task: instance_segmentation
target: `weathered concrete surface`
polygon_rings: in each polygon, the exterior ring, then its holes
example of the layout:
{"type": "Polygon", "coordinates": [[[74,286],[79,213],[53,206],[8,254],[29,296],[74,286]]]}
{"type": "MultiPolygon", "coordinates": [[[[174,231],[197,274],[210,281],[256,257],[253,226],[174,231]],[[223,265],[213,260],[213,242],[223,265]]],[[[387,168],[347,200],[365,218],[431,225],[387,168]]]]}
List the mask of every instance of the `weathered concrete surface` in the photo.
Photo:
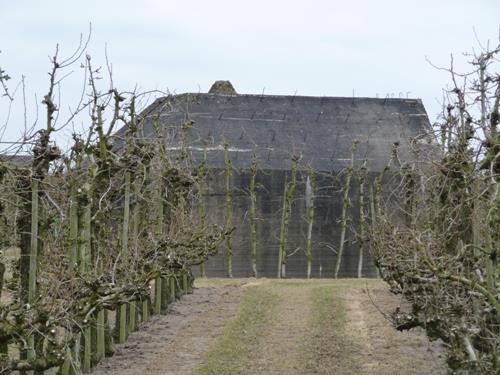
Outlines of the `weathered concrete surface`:
{"type": "MultiPolygon", "coordinates": [[[[179,125],[186,121],[193,121],[188,133],[189,152],[195,166],[201,162],[205,148],[208,155],[209,178],[206,199],[207,209],[213,222],[225,224],[224,191],[224,140],[229,144],[228,152],[234,169],[232,182],[233,188],[234,223],[237,227],[234,237],[233,273],[237,278],[251,275],[248,211],[249,203],[248,190],[250,178],[248,170],[253,152],[257,155],[259,171],[257,181],[259,187],[257,199],[258,269],[261,276],[274,277],[277,273],[277,264],[283,189],[285,182],[290,180],[291,155],[301,155],[297,188],[293,205],[287,247],[289,252],[305,247],[306,231],[305,185],[307,170],[311,168],[318,172],[318,188],[315,219],[313,229],[313,277],[332,277],[335,261],[335,251],[339,246],[340,227],[339,220],[342,208],[341,193],[344,179],[337,175],[350,164],[352,140],[360,141],[355,158],[355,167],[367,159],[369,180],[373,180],[386,166],[394,143],[399,143],[399,155],[402,161],[409,159],[409,140],[418,137],[420,143],[432,143],[426,134],[430,127],[422,102],[414,99],[389,99],[204,94],[184,94],[159,99],[143,112],[139,136],[146,139],[154,137],[153,122],[157,121],[161,126],[169,150],[174,154],[179,150],[179,125]]],[[[340,276],[356,276],[358,251],[353,234],[349,229],[340,276]]],[[[306,273],[306,262],[303,251],[299,250],[288,262],[287,274],[292,277],[304,277],[306,273]]],[[[225,249],[221,248],[220,254],[207,263],[208,276],[222,276],[226,275],[225,249]]],[[[355,228],[358,212],[356,179],[352,176],[350,226],[355,228]]],[[[376,272],[369,256],[365,254],[363,276],[374,276],[376,272]]],[[[115,134],[119,139],[126,131],[122,129],[115,134]]]]}

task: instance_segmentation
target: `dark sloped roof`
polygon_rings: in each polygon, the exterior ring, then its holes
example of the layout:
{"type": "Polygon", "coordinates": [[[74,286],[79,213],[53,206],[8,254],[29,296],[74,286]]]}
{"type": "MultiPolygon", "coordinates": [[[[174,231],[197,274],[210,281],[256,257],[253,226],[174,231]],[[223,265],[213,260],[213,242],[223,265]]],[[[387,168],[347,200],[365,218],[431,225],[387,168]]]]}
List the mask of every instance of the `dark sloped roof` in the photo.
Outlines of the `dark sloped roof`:
{"type": "Polygon", "coordinates": [[[3,162],[9,164],[10,166],[17,167],[27,167],[31,165],[33,161],[33,157],[30,155],[22,155],[16,154],[12,155],[6,154],[0,154],[0,162],[3,162]]]}
{"type": "MultiPolygon", "coordinates": [[[[407,141],[428,132],[430,125],[422,102],[417,99],[396,99],[251,95],[183,94],[158,99],[141,114],[143,119],[140,129],[140,137],[149,138],[154,137],[153,119],[157,118],[165,134],[170,150],[176,152],[179,146],[179,131],[181,123],[188,120],[194,121],[189,133],[190,152],[196,162],[202,159],[204,143],[207,147],[209,167],[224,167],[224,138],[229,144],[230,156],[235,167],[244,168],[249,167],[253,151],[257,152],[259,167],[267,169],[289,169],[291,156],[297,154],[302,156],[301,165],[323,171],[338,170],[346,166],[350,159],[352,141],[356,139],[360,142],[357,154],[358,161],[367,158],[369,171],[381,171],[387,163],[392,145],[398,141],[401,145],[402,159],[408,154],[407,141]]],[[[126,129],[122,128],[116,133],[118,137],[123,136],[126,129]]]]}

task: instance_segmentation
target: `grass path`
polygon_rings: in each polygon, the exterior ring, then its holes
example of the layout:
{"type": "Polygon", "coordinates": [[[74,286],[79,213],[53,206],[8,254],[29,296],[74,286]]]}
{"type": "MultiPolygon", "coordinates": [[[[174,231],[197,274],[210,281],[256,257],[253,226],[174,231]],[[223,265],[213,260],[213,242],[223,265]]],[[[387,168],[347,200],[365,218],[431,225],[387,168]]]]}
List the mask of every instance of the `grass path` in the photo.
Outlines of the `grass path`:
{"type": "Polygon", "coordinates": [[[402,302],[389,292],[385,284],[378,280],[332,280],[198,279],[193,294],[185,297],[171,306],[167,315],[155,317],[118,349],[117,354],[98,365],[93,374],[121,375],[134,374],[163,375],[278,375],[338,374],[383,375],[389,374],[408,375],[446,374],[442,350],[438,345],[429,342],[422,332],[416,331],[401,333],[394,330],[382,314],[391,311],[402,302]]]}
{"type": "Polygon", "coordinates": [[[397,333],[384,318],[378,309],[389,311],[397,305],[397,299],[390,295],[383,283],[376,280],[317,280],[313,281],[299,280],[264,280],[245,286],[238,316],[226,326],[208,352],[203,362],[192,375],[231,374],[288,374],[292,375],[317,374],[401,374],[446,374],[440,350],[435,345],[431,345],[422,332],[410,333],[397,333]]]}

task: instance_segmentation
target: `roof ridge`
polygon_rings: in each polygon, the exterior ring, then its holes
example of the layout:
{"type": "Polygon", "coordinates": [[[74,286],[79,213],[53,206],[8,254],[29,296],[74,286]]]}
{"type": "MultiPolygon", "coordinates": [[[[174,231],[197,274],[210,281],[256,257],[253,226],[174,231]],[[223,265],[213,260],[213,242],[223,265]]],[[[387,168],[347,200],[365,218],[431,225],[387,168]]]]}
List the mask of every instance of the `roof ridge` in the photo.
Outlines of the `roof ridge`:
{"type": "Polygon", "coordinates": [[[243,97],[251,97],[274,98],[295,98],[302,99],[300,98],[317,99],[331,99],[354,100],[363,100],[386,101],[420,102],[421,102],[421,98],[403,98],[399,97],[383,98],[372,97],[358,96],[330,96],[322,95],[324,96],[306,95],[290,95],[268,94],[229,94],[215,93],[193,92],[184,92],[186,93],[175,94],[166,96],[158,99],[164,99],[181,97],[190,95],[195,96],[218,97],[232,98],[243,97]]]}

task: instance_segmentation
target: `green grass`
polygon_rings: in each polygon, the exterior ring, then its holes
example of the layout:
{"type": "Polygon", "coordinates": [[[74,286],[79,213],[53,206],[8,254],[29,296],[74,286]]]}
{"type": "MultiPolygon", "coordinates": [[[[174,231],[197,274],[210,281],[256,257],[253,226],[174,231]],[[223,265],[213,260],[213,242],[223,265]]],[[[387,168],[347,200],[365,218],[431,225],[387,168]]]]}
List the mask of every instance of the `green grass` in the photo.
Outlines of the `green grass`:
{"type": "MultiPolygon", "coordinates": [[[[356,349],[347,327],[348,323],[347,309],[343,302],[347,290],[354,287],[359,288],[373,282],[362,280],[298,280],[294,279],[278,280],[265,280],[251,281],[248,286],[244,287],[239,313],[235,320],[228,323],[207,354],[204,361],[192,374],[196,375],[235,374],[264,374],[266,364],[272,363],[273,369],[282,373],[305,374],[352,374],[360,370],[360,365],[351,358],[351,352],[356,349]],[[269,338],[280,332],[281,319],[291,322],[291,326],[297,329],[296,335],[283,336],[292,341],[283,342],[283,351],[276,351],[274,345],[282,345],[269,338]],[[302,322],[297,325],[297,318],[302,322]],[[276,362],[276,355],[281,358],[276,362]],[[300,308],[307,304],[308,308],[300,308]]],[[[208,279],[201,282],[228,285],[234,285],[237,281],[212,280],[208,279]]]]}
{"type": "Polygon", "coordinates": [[[347,322],[347,316],[345,307],[340,303],[340,299],[335,297],[336,290],[343,289],[340,285],[319,285],[314,287],[311,291],[312,311],[312,315],[310,323],[310,334],[303,343],[304,363],[306,373],[330,374],[332,370],[338,368],[339,363],[342,361],[341,354],[345,349],[347,338],[346,326],[347,322]],[[332,353],[339,354],[334,357],[332,353]]]}
{"type": "Polygon", "coordinates": [[[313,330],[318,329],[325,330],[332,335],[337,334],[341,331],[343,333],[347,319],[345,307],[335,297],[335,290],[340,288],[338,286],[330,285],[326,285],[324,286],[320,286],[313,288],[312,292],[313,312],[313,330]]]}
{"type": "Polygon", "coordinates": [[[236,319],[228,324],[223,330],[222,334],[218,337],[214,345],[208,353],[203,364],[195,370],[193,374],[198,375],[218,375],[244,373],[252,358],[249,358],[248,353],[254,351],[258,346],[259,338],[263,333],[270,320],[273,316],[274,307],[278,304],[280,296],[270,288],[266,288],[261,286],[246,287],[243,295],[239,313],[236,319]]]}

